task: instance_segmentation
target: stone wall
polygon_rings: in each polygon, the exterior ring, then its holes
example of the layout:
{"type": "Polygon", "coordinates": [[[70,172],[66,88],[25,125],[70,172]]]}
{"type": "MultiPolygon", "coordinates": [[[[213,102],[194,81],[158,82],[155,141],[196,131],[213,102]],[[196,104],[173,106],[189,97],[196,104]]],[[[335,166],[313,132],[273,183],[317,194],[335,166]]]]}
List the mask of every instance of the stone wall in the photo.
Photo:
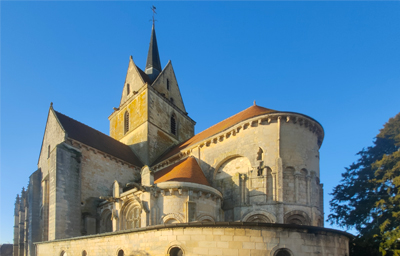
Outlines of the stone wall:
{"type": "Polygon", "coordinates": [[[290,256],[349,256],[348,244],[350,235],[346,233],[329,229],[279,224],[271,224],[239,223],[208,223],[164,225],[92,236],[81,237],[68,240],[38,243],[37,247],[38,255],[45,256],[61,255],[64,251],[67,255],[82,255],[83,250],[89,255],[104,255],[117,256],[119,251],[123,250],[125,255],[137,255],[166,256],[173,248],[178,247],[183,251],[183,255],[200,255],[261,256],[273,256],[276,251],[280,249],[288,250],[290,256]]]}

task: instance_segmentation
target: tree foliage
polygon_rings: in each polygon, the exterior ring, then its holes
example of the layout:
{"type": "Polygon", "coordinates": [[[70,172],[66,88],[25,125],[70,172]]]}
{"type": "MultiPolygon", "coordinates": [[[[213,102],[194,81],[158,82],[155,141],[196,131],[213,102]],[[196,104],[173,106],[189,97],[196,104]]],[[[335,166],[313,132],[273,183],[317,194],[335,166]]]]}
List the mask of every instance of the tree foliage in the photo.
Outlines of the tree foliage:
{"type": "Polygon", "coordinates": [[[331,211],[333,213],[328,216],[328,220],[332,223],[347,228],[353,228],[357,230],[359,234],[354,240],[351,247],[352,255],[366,255],[400,256],[400,113],[387,122],[376,137],[373,143],[374,145],[358,152],[359,160],[348,167],[342,175],[342,179],[339,185],[335,187],[332,194],[334,198],[330,201],[331,211]]]}

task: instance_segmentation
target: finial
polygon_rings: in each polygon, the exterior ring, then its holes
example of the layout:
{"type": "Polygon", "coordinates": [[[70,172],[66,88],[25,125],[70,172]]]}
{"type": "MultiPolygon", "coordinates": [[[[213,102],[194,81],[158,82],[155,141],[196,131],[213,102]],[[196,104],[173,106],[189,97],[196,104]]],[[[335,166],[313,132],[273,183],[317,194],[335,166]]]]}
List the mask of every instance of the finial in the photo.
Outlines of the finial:
{"type": "Polygon", "coordinates": [[[256,100],[254,100],[253,105],[254,106],[256,106],[256,100]]]}
{"type": "Polygon", "coordinates": [[[153,5],[151,9],[153,13],[152,17],[153,25],[154,27],[155,24],[155,20],[156,22],[155,17],[154,15],[157,14],[155,10],[156,10],[156,7],[153,5]]]}
{"type": "Polygon", "coordinates": [[[53,102],[50,103],[50,108],[53,108],[53,102]]]}

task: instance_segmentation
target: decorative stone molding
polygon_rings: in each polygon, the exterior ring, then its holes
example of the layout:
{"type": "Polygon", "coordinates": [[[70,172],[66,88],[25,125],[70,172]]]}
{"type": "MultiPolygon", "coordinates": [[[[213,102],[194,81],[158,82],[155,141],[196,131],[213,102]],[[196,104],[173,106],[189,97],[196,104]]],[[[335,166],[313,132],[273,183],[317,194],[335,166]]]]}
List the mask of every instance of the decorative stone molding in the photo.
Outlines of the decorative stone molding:
{"type": "Polygon", "coordinates": [[[285,119],[287,123],[291,122],[291,123],[306,127],[311,132],[316,134],[318,138],[318,144],[320,147],[324,136],[324,132],[322,126],[316,121],[304,115],[296,113],[284,112],[280,113],[275,113],[263,115],[251,118],[243,121],[233,126],[233,127],[223,131],[194,144],[189,147],[165,160],[152,167],[153,171],[157,171],[170,165],[176,162],[181,160],[189,155],[192,150],[197,147],[209,147],[212,145],[219,143],[223,143],[231,137],[231,135],[235,136],[236,133],[256,127],[259,125],[269,125],[275,120],[281,119],[285,119]],[[258,125],[252,126],[253,123],[258,125]]]}

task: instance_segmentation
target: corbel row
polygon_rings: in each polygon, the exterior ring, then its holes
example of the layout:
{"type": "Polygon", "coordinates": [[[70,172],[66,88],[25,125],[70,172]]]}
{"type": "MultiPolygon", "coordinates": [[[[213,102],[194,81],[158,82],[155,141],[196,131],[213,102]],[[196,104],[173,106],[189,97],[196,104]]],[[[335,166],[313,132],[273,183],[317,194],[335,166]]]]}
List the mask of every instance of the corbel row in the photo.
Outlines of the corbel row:
{"type": "Polygon", "coordinates": [[[215,194],[210,192],[206,192],[201,190],[197,190],[188,188],[170,188],[168,189],[159,189],[151,191],[152,195],[157,198],[161,195],[162,196],[171,196],[175,195],[179,196],[180,195],[184,195],[184,191],[185,193],[186,191],[188,196],[197,196],[198,199],[202,198],[209,199],[213,200],[213,201],[222,199],[217,195],[215,194]]]}

